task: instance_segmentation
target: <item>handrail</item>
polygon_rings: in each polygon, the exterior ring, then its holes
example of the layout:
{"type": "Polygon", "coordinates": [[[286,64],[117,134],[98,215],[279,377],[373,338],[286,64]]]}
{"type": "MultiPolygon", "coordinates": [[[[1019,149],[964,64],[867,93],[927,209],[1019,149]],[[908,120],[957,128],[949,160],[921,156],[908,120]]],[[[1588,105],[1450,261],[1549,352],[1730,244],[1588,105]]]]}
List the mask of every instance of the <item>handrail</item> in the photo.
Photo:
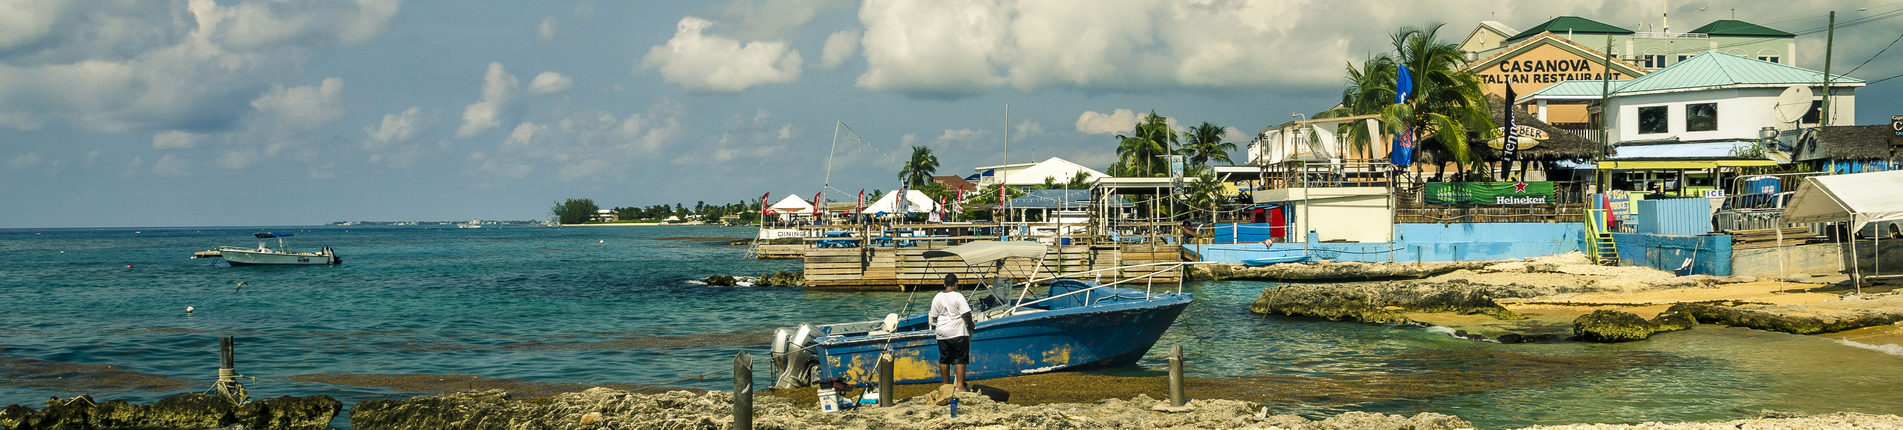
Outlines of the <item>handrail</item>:
{"type": "MultiPolygon", "coordinates": [[[[1024,302],[1022,293],[1019,302],[1006,310],[1003,314],[1008,315],[1015,314],[1016,310],[1033,304],[1041,303],[1063,297],[1118,285],[1142,279],[1151,282],[1156,275],[1167,272],[1167,270],[1147,273],[1137,277],[1106,283],[1101,283],[1091,287],[1054,296],[1045,297],[1029,302],[1024,302]]],[[[1212,264],[1216,262],[1206,261],[1196,262],[1176,262],[1150,263],[1102,269],[1056,276],[1045,278],[1028,280],[1022,284],[1026,286],[1028,294],[1028,287],[1036,282],[1048,280],[1061,279],[1065,277],[1089,273],[1138,267],[1157,266],[1167,265],[1178,267],[1200,264],[1212,264]]],[[[1146,286],[1146,295],[1153,295],[1150,289],[1146,286]]],[[[1180,293],[1180,281],[1178,293],[1180,293]]]]}

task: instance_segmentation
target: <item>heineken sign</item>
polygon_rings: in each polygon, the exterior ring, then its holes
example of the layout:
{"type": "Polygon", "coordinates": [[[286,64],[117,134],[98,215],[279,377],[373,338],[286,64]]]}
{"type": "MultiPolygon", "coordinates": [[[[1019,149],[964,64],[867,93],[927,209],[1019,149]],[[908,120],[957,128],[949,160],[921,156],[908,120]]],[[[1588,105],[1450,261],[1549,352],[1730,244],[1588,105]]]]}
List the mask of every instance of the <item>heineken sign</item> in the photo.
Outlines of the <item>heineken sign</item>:
{"type": "Polygon", "coordinates": [[[1432,182],[1425,184],[1425,202],[1430,204],[1451,205],[1498,205],[1521,204],[1548,204],[1552,202],[1554,191],[1553,182],[1542,181],[1538,182],[1432,182]]]}

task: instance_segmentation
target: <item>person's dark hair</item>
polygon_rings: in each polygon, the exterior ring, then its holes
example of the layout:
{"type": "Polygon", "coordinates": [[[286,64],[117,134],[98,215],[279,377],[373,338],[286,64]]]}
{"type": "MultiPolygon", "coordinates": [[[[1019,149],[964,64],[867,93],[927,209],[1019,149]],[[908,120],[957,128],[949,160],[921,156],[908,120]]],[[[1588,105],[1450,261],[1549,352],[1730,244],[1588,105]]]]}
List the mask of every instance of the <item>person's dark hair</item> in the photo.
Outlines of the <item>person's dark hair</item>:
{"type": "Polygon", "coordinates": [[[958,279],[955,274],[947,274],[944,278],[944,286],[951,286],[956,285],[958,279]]]}

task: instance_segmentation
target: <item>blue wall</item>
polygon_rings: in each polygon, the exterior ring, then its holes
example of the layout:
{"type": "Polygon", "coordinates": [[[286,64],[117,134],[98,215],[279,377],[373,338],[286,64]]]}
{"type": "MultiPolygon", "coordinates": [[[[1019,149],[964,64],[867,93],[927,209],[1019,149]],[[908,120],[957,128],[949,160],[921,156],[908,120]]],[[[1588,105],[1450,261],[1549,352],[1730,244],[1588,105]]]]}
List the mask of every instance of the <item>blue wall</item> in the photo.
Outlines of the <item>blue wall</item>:
{"type": "Polygon", "coordinates": [[[1645,199],[1636,203],[1640,209],[1635,230],[1639,233],[1666,235],[1693,236],[1710,233],[1712,226],[1712,213],[1710,200],[1702,198],[1645,199]]]}
{"type": "Polygon", "coordinates": [[[1695,260],[1688,274],[1701,274],[1727,276],[1732,274],[1732,238],[1728,235],[1676,236],[1629,233],[1612,233],[1622,265],[1652,267],[1670,272],[1675,271],[1688,259],[1695,260]]]}
{"type": "MultiPolygon", "coordinates": [[[[1499,260],[1550,255],[1581,250],[1584,242],[1583,224],[1575,223],[1479,223],[1423,224],[1405,223],[1396,225],[1397,243],[1315,243],[1308,246],[1311,256],[1339,261],[1386,262],[1499,260]]],[[[1188,245],[1193,251],[1199,247],[1204,260],[1235,263],[1248,259],[1303,253],[1303,243],[1276,243],[1270,248],[1257,243],[1215,245],[1188,245]]]]}

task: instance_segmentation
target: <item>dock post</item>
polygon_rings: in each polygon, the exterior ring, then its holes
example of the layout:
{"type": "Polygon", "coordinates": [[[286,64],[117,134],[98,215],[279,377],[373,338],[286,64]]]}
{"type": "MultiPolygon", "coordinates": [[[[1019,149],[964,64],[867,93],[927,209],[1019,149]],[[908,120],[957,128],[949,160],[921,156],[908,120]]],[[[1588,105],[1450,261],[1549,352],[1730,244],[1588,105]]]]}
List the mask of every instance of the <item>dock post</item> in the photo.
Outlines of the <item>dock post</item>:
{"type": "Polygon", "coordinates": [[[219,352],[220,364],[218,371],[218,376],[214,384],[213,390],[223,398],[235,404],[242,404],[248,401],[248,394],[246,388],[236,379],[240,376],[235,370],[234,345],[235,341],[233,336],[225,335],[220,337],[220,348],[219,352]]]}
{"type": "Polygon", "coordinates": [[[1182,348],[1179,344],[1172,346],[1171,352],[1168,358],[1169,366],[1169,375],[1170,403],[1172,407],[1181,407],[1185,405],[1186,401],[1184,390],[1183,361],[1182,348]]]}
{"type": "Polygon", "coordinates": [[[753,370],[751,357],[743,350],[738,353],[734,359],[733,424],[733,429],[752,429],[753,407],[753,370]]]}
{"type": "Polygon", "coordinates": [[[894,361],[891,352],[881,353],[878,362],[878,404],[882,407],[888,407],[893,405],[893,378],[894,374],[893,365],[894,361]]]}

